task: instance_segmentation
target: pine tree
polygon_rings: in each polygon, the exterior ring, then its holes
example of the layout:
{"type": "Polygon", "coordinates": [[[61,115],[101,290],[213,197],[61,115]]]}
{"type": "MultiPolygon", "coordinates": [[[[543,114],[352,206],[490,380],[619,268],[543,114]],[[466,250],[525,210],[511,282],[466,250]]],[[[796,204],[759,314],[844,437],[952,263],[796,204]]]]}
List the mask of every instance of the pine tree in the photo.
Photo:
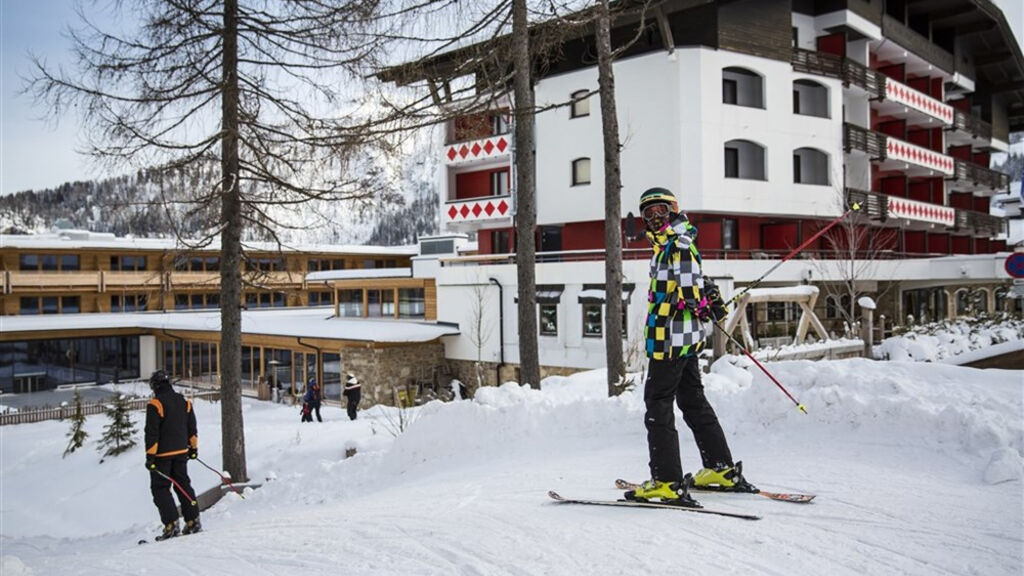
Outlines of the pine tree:
{"type": "Polygon", "coordinates": [[[71,428],[67,435],[69,439],[69,443],[63,455],[65,457],[83,445],[88,433],[84,430],[85,418],[82,403],[81,396],[77,388],[75,388],[73,400],[74,406],[74,412],[71,418],[71,428]]]}
{"type": "Polygon", "coordinates": [[[104,456],[115,456],[135,446],[136,442],[134,438],[136,434],[135,426],[128,411],[128,404],[124,395],[118,395],[111,406],[106,411],[106,415],[111,419],[111,423],[104,427],[104,434],[100,441],[99,451],[105,449],[104,456]]]}

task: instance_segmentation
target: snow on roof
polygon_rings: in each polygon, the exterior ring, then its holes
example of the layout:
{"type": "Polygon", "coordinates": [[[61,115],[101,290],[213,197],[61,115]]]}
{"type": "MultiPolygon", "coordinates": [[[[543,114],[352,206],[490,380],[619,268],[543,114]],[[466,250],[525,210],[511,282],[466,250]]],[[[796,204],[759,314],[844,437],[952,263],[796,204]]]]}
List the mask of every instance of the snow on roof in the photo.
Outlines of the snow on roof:
{"type": "Polygon", "coordinates": [[[411,268],[382,268],[378,269],[363,269],[333,270],[313,272],[306,275],[307,282],[352,279],[379,278],[403,278],[412,277],[412,272],[411,268]]]}
{"type": "MultiPolygon", "coordinates": [[[[333,317],[331,308],[298,308],[247,310],[242,312],[242,334],[256,334],[272,336],[301,337],[374,342],[428,342],[443,336],[460,334],[458,328],[450,325],[405,320],[349,318],[333,317]]],[[[6,333],[70,330],[133,328],[144,330],[181,330],[207,332],[220,332],[220,310],[123,313],[106,313],[0,317],[0,331],[6,333]]]]}
{"type": "MultiPolygon", "coordinates": [[[[118,237],[108,233],[99,233],[77,230],[60,230],[62,231],[32,235],[0,235],[0,248],[53,249],[61,250],[94,248],[101,249],[134,250],[185,250],[184,244],[173,238],[152,238],[118,237]]],[[[418,254],[418,245],[396,246],[349,245],[317,244],[279,244],[271,242],[242,242],[244,249],[254,251],[277,252],[318,252],[336,254],[389,254],[405,256],[412,256],[418,254]]],[[[214,241],[208,246],[202,247],[203,251],[218,251],[220,247],[219,241],[214,241]]]]}
{"type": "Polygon", "coordinates": [[[754,301],[759,297],[779,297],[800,298],[819,293],[818,287],[811,285],[796,285],[792,286],[763,288],[754,288],[746,291],[754,301]]]}

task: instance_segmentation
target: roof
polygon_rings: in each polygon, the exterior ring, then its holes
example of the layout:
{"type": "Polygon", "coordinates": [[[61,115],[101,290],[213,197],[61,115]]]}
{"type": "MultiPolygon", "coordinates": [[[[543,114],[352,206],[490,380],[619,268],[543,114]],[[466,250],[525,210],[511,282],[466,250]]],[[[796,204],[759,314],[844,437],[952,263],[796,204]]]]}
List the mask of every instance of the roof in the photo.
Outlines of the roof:
{"type": "MultiPolygon", "coordinates": [[[[170,251],[189,250],[185,244],[173,238],[152,238],[118,237],[108,233],[99,233],[77,230],[60,230],[62,231],[31,235],[0,235],[0,248],[39,249],[39,250],[98,249],[170,251]]],[[[400,246],[345,245],[321,244],[279,244],[271,242],[252,242],[242,241],[243,249],[250,251],[271,252],[350,254],[411,256],[418,255],[418,245],[400,246]]],[[[198,249],[198,251],[220,251],[219,241],[215,241],[208,246],[198,249]]]]}
{"type": "MultiPolygon", "coordinates": [[[[242,333],[248,335],[282,336],[385,343],[419,343],[432,341],[444,336],[460,334],[456,326],[407,320],[350,318],[334,317],[332,308],[321,307],[317,308],[297,308],[246,310],[242,312],[242,333]]],[[[116,329],[137,329],[141,332],[169,330],[220,333],[220,310],[197,311],[122,313],[105,313],[0,317],[0,331],[9,341],[10,335],[20,333],[116,329]]]]}

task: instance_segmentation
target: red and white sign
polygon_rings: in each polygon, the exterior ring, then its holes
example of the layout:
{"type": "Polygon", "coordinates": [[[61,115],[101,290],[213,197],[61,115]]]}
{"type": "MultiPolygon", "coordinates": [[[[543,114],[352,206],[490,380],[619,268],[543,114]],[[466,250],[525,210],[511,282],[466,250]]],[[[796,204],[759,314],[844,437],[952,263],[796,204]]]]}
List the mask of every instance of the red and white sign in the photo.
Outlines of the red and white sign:
{"type": "Polygon", "coordinates": [[[912,88],[890,78],[886,78],[886,98],[902,104],[940,120],[947,125],[952,125],[954,117],[954,111],[953,107],[912,88]]]}
{"type": "Polygon", "coordinates": [[[453,144],[446,146],[444,153],[444,163],[449,166],[477,160],[502,157],[510,150],[510,144],[507,135],[500,135],[481,139],[453,144]]]}
{"type": "Polygon", "coordinates": [[[953,175],[955,170],[955,163],[952,157],[888,136],[886,147],[887,159],[907,162],[921,166],[949,175],[953,175]]]}
{"type": "Polygon", "coordinates": [[[889,217],[928,222],[951,227],[955,225],[955,209],[949,207],[936,205],[918,201],[890,196],[888,200],[888,211],[889,217]]]}

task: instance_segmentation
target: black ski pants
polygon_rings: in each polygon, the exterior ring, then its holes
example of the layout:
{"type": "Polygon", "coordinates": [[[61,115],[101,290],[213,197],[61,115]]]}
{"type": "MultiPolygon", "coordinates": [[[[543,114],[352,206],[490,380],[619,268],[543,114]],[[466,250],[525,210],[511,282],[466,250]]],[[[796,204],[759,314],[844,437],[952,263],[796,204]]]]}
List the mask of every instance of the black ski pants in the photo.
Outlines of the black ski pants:
{"type": "Polygon", "coordinates": [[[361,394],[358,392],[350,392],[347,396],[347,413],[350,420],[357,420],[357,409],[360,399],[361,394]]]}
{"type": "Polygon", "coordinates": [[[186,522],[199,517],[198,503],[193,505],[196,499],[187,471],[188,456],[184,454],[171,457],[155,459],[156,471],[150,470],[152,499],[159,511],[162,524],[168,524],[178,520],[179,514],[171,492],[175,494],[181,506],[181,514],[186,522]],[[187,499],[178,487],[172,485],[171,481],[157,473],[157,470],[172,479],[189,495],[187,499]]]}
{"type": "Polygon", "coordinates": [[[650,360],[648,374],[645,384],[644,399],[646,407],[645,424],[647,431],[651,477],[655,480],[667,482],[682,481],[683,475],[680,458],[679,439],[675,424],[674,404],[680,407],[685,422],[692,432],[701,456],[703,466],[710,468],[733,465],[732,457],[723,431],[713,409],[705,397],[697,356],[690,356],[668,360],[650,360]]]}

